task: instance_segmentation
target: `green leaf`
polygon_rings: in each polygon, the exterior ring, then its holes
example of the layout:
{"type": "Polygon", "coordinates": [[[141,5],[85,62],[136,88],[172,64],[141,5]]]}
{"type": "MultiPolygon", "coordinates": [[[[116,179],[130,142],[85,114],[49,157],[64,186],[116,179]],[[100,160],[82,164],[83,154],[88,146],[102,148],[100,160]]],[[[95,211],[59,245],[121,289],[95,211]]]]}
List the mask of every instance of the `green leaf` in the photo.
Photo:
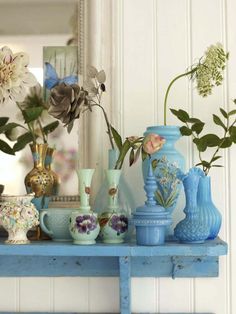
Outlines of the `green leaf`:
{"type": "Polygon", "coordinates": [[[141,144],[137,150],[136,150],[134,158],[134,163],[136,163],[140,155],[140,153],[142,148],[141,144]]]}
{"type": "Polygon", "coordinates": [[[180,121],[184,122],[188,122],[188,121],[190,118],[187,112],[181,109],[178,110],[178,111],[174,109],[170,109],[170,110],[180,121]]]}
{"type": "Polygon", "coordinates": [[[193,142],[196,144],[197,148],[200,152],[204,152],[207,148],[207,145],[205,141],[197,138],[196,138],[192,140],[194,141],[193,142]]]}
{"type": "Polygon", "coordinates": [[[22,125],[15,123],[11,122],[13,123],[9,123],[5,125],[0,127],[0,133],[4,133],[13,129],[14,128],[19,127],[23,127],[22,125]]]}
{"type": "Polygon", "coordinates": [[[236,126],[231,126],[229,129],[230,139],[231,137],[232,142],[236,143],[236,126]]]}
{"type": "Polygon", "coordinates": [[[221,126],[226,132],[227,129],[223,122],[222,121],[217,115],[213,114],[213,120],[215,124],[221,126]]]}
{"type": "Polygon", "coordinates": [[[224,167],[221,165],[213,165],[210,167],[224,167]]]}
{"type": "Polygon", "coordinates": [[[152,160],[152,167],[154,171],[156,169],[158,164],[158,160],[157,159],[153,159],[155,160],[152,160]]]}
{"type": "Polygon", "coordinates": [[[210,163],[204,160],[201,162],[204,167],[209,168],[211,167],[210,163]]]}
{"type": "Polygon", "coordinates": [[[235,115],[236,113],[236,109],[232,110],[228,113],[228,116],[235,115]]]}
{"type": "Polygon", "coordinates": [[[222,114],[224,117],[225,118],[227,119],[228,117],[228,115],[226,111],[222,108],[220,108],[220,110],[222,114]]]}
{"type": "Polygon", "coordinates": [[[10,119],[7,117],[0,117],[0,127],[4,126],[8,121],[10,119]]]}
{"type": "Polygon", "coordinates": [[[25,133],[17,138],[17,141],[13,147],[14,152],[22,150],[26,145],[33,141],[33,137],[31,133],[30,132],[26,132],[28,133],[25,133]]]}
{"type": "Polygon", "coordinates": [[[144,161],[149,155],[142,149],[142,161],[144,161]]]}
{"type": "Polygon", "coordinates": [[[73,128],[74,122],[74,120],[72,120],[67,126],[67,132],[70,134],[73,128]]]}
{"type": "Polygon", "coordinates": [[[191,128],[193,132],[195,132],[199,135],[203,129],[203,128],[205,124],[202,122],[196,122],[198,123],[194,123],[191,128]]]}
{"type": "Polygon", "coordinates": [[[121,137],[114,127],[110,126],[111,127],[111,131],[115,142],[117,147],[119,150],[120,152],[122,148],[122,139],[121,137]]]}
{"type": "Polygon", "coordinates": [[[0,139],[0,150],[5,153],[7,154],[14,155],[15,155],[14,150],[4,141],[0,139]]]}
{"type": "Polygon", "coordinates": [[[183,136],[188,136],[192,135],[192,130],[189,128],[185,126],[181,126],[183,127],[180,127],[180,131],[183,136]]]}
{"type": "Polygon", "coordinates": [[[226,137],[222,139],[220,139],[224,141],[220,144],[220,148],[227,148],[231,146],[232,145],[232,141],[230,137],[226,137]]]}
{"type": "Polygon", "coordinates": [[[117,166],[118,164],[118,168],[116,169],[121,169],[122,166],[126,155],[129,150],[131,147],[131,142],[130,144],[129,140],[125,140],[124,144],[123,144],[121,149],[120,152],[118,159],[116,163],[117,166]]]}
{"type": "Polygon", "coordinates": [[[42,107],[30,107],[32,108],[28,108],[22,111],[23,116],[25,121],[25,123],[30,123],[30,122],[38,119],[42,113],[42,111],[45,109],[42,107]]]}
{"type": "Polygon", "coordinates": [[[234,104],[236,104],[236,99],[233,100],[234,104]]]}
{"type": "Polygon", "coordinates": [[[44,134],[46,135],[52,132],[58,127],[59,123],[59,121],[55,121],[49,124],[44,127],[43,128],[44,134]]]}
{"type": "Polygon", "coordinates": [[[129,164],[131,167],[134,162],[134,149],[131,149],[129,159],[129,164]]]}
{"type": "Polygon", "coordinates": [[[206,135],[200,138],[200,141],[204,143],[207,147],[215,147],[219,145],[221,141],[219,137],[217,135],[213,134],[206,134],[206,135]]]}
{"type": "Polygon", "coordinates": [[[212,158],[211,162],[213,162],[223,157],[221,156],[216,156],[212,158]]]}
{"type": "Polygon", "coordinates": [[[188,121],[190,123],[203,123],[200,119],[196,118],[189,118],[188,121]]]}

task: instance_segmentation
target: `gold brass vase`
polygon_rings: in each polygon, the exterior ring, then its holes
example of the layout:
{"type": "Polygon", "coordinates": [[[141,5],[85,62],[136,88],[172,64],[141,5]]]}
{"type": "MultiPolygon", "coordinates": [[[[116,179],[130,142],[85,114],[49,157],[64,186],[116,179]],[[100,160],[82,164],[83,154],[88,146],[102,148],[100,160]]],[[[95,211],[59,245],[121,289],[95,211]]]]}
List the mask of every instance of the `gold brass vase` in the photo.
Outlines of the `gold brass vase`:
{"type": "Polygon", "coordinates": [[[46,156],[44,164],[46,169],[53,177],[53,184],[52,195],[58,195],[59,188],[60,184],[60,178],[58,174],[51,169],[52,159],[53,161],[53,156],[55,149],[48,147],[46,152],[46,156]]]}
{"type": "Polygon", "coordinates": [[[33,169],[26,175],[25,180],[25,184],[27,193],[34,193],[35,197],[32,201],[35,205],[38,210],[45,208],[45,199],[51,196],[53,192],[53,188],[54,180],[53,176],[50,171],[46,169],[44,165],[48,146],[47,144],[30,144],[30,148],[32,153],[34,165],[33,169]]]}

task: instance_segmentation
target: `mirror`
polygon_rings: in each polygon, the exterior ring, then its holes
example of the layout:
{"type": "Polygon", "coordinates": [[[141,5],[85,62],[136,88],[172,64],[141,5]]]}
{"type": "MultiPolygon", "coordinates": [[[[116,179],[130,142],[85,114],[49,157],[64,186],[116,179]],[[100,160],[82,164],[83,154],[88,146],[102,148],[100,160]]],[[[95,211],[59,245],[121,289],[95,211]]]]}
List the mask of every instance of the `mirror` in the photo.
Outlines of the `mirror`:
{"type": "MultiPolygon", "coordinates": [[[[40,84],[43,85],[43,47],[48,46],[54,46],[77,45],[78,37],[79,1],[65,0],[0,0],[0,48],[7,45],[14,53],[19,52],[25,52],[29,55],[30,61],[28,68],[35,76],[40,84]]],[[[64,127],[61,125],[49,136],[48,141],[49,144],[56,147],[53,163],[54,170],[60,175],[62,181],[59,194],[64,195],[69,195],[78,194],[77,179],[75,169],[77,165],[78,147],[78,131],[76,125],[69,135],[64,127]]],[[[18,152],[13,156],[0,152],[0,183],[5,185],[4,193],[11,194],[25,194],[24,177],[32,169],[33,165],[30,149],[27,145],[23,150],[18,152]]],[[[8,116],[12,122],[19,122],[22,117],[15,104],[6,105],[0,107],[0,116],[8,116]]],[[[11,146],[13,142],[9,142],[11,146]]]]}

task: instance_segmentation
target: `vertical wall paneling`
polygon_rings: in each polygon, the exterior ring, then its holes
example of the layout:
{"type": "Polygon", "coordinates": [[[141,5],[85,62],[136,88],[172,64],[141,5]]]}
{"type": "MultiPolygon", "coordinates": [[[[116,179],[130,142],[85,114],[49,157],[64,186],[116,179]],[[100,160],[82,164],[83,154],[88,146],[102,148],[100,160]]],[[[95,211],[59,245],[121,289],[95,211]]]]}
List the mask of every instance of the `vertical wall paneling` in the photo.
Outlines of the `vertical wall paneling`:
{"type": "MultiPolygon", "coordinates": [[[[228,309],[228,313],[236,313],[236,302],[234,297],[236,289],[236,240],[235,242],[236,234],[235,226],[236,216],[235,208],[236,198],[235,192],[236,180],[236,165],[235,161],[236,151],[236,147],[234,146],[230,148],[229,159],[229,169],[230,173],[229,178],[229,204],[228,223],[227,227],[229,238],[228,237],[229,245],[229,252],[228,259],[229,257],[228,270],[228,278],[229,290],[228,292],[230,300],[228,300],[229,304],[228,309]]],[[[228,88],[229,92],[228,97],[228,102],[231,109],[235,109],[235,105],[233,104],[232,100],[236,98],[236,74],[235,70],[236,66],[236,35],[235,31],[236,25],[235,15],[236,7],[236,2],[233,0],[225,1],[227,37],[228,48],[230,52],[230,57],[228,71],[228,88]]]]}
{"type": "MultiPolygon", "coordinates": [[[[207,47],[208,46],[217,42],[222,42],[222,10],[221,1],[210,1],[194,1],[192,3],[192,49],[194,58],[199,58],[207,47]]],[[[220,277],[216,279],[195,279],[195,311],[211,311],[218,314],[226,312],[226,276],[225,265],[221,269],[220,277]],[[216,302],[216,300],[221,300],[220,302],[216,302]],[[207,293],[207,298],[205,297],[207,293]]],[[[218,108],[224,106],[224,87],[219,87],[214,89],[212,95],[204,99],[197,95],[196,89],[194,92],[193,101],[193,111],[194,115],[199,117],[205,121],[208,128],[207,131],[216,132],[222,131],[212,122],[212,112],[218,112],[218,108]]],[[[225,228],[225,207],[226,203],[225,198],[225,168],[219,168],[211,170],[212,184],[213,199],[216,205],[220,210],[222,214],[224,223],[222,227],[221,233],[223,237],[225,228]]],[[[195,152],[195,163],[198,159],[197,151],[195,152]]],[[[225,166],[225,158],[222,158],[223,165],[225,166]]]]}
{"type": "Polygon", "coordinates": [[[61,277],[53,279],[55,280],[54,285],[54,311],[57,312],[73,312],[73,311],[85,313],[89,311],[89,300],[90,296],[88,282],[87,278],[76,277],[60,278],[61,277]]]}
{"type": "Polygon", "coordinates": [[[37,309],[37,311],[41,312],[45,311],[46,312],[50,311],[50,278],[30,278],[26,277],[28,278],[21,278],[19,279],[20,283],[20,304],[19,311],[33,311],[37,309]]]}
{"type": "MultiPolygon", "coordinates": [[[[178,1],[174,2],[169,0],[167,1],[157,1],[157,75],[158,97],[157,105],[158,123],[163,124],[163,116],[164,112],[163,108],[165,92],[171,80],[179,74],[183,73],[189,65],[189,51],[188,47],[189,43],[189,28],[188,13],[186,1],[178,1]]],[[[192,283],[191,279],[174,281],[171,279],[160,278],[159,291],[157,302],[159,312],[174,312],[176,311],[191,312],[192,301],[191,294],[191,287],[192,283]],[[168,291],[170,291],[172,302],[166,302],[168,291]]],[[[189,91],[188,93],[189,83],[185,78],[176,82],[172,87],[169,95],[168,104],[168,108],[183,109],[189,111],[189,91]]],[[[184,198],[182,196],[174,213],[174,225],[178,221],[183,214],[182,211],[184,204],[184,198]]],[[[189,150],[189,145],[187,139],[183,137],[177,145],[179,150],[186,156],[188,156],[189,150]]],[[[167,110],[167,124],[178,125],[178,120],[167,110]]],[[[186,161],[188,167],[189,163],[188,157],[186,161]]]]}

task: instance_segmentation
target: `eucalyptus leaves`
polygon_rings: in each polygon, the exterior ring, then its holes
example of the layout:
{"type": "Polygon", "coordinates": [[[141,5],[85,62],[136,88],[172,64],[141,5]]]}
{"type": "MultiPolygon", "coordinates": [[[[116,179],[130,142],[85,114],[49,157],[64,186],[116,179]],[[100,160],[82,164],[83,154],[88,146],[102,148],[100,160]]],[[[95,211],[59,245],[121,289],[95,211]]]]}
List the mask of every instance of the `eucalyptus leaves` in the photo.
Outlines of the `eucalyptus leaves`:
{"type": "Polygon", "coordinates": [[[173,83],[182,77],[189,76],[191,80],[196,80],[196,87],[198,92],[202,97],[206,97],[211,94],[214,86],[218,86],[222,84],[223,80],[223,76],[222,74],[229,56],[229,53],[224,51],[222,44],[218,43],[215,45],[211,45],[206,51],[203,57],[200,58],[197,64],[193,64],[186,72],[179,75],[174,78],[170,83],[167,88],[164,100],[164,125],[168,124],[167,123],[167,102],[169,93],[173,83]]]}
{"type": "MultiPolygon", "coordinates": [[[[229,148],[231,145],[236,143],[236,109],[227,112],[222,108],[220,108],[221,117],[213,113],[213,121],[216,125],[220,127],[222,131],[222,135],[219,136],[215,134],[209,133],[210,134],[201,135],[205,125],[200,119],[191,117],[189,115],[186,111],[182,110],[177,110],[171,109],[171,112],[181,121],[186,124],[180,128],[181,134],[184,136],[192,136],[193,142],[196,146],[198,150],[200,162],[195,166],[202,166],[205,175],[207,175],[212,167],[220,167],[222,166],[215,162],[218,161],[222,156],[218,154],[221,149],[229,148]],[[210,149],[213,148],[212,156],[209,160],[205,160],[202,155],[209,147],[210,149]]],[[[236,98],[234,102],[236,105],[236,98]]]]}

